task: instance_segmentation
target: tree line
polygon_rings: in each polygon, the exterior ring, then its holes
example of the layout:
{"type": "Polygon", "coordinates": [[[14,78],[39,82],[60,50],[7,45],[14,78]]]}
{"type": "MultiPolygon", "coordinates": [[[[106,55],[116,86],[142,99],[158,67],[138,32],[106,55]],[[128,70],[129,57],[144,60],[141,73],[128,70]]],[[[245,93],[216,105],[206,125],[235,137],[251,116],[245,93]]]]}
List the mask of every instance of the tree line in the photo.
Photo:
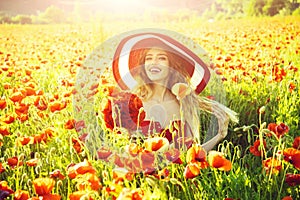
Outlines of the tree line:
{"type": "Polygon", "coordinates": [[[202,15],[207,18],[230,18],[237,17],[260,16],[272,16],[279,15],[283,16],[292,15],[300,15],[300,7],[299,9],[300,1],[298,0],[249,0],[245,1],[237,0],[215,0],[211,7],[205,11],[202,15]]]}
{"type": "MultiPolygon", "coordinates": [[[[189,17],[197,15],[206,19],[221,19],[238,18],[250,16],[272,16],[279,15],[283,16],[292,15],[296,15],[300,16],[300,0],[249,0],[245,1],[239,0],[214,0],[206,9],[200,8],[202,0],[189,0],[190,2],[187,10],[179,10],[176,12],[169,13],[159,10],[153,10],[144,15],[147,16],[151,16],[152,17],[165,15],[162,19],[166,19],[166,14],[168,20],[188,19],[189,17]]],[[[79,6],[75,7],[73,12],[66,12],[58,7],[51,5],[43,12],[39,12],[35,15],[21,15],[11,16],[4,12],[0,12],[0,23],[15,24],[41,24],[64,23],[74,23],[72,22],[95,20],[100,19],[101,13],[90,17],[82,16],[79,6]]],[[[131,19],[135,20],[133,16],[128,16],[125,20],[131,19]]],[[[102,17],[108,14],[103,14],[102,17]]]]}

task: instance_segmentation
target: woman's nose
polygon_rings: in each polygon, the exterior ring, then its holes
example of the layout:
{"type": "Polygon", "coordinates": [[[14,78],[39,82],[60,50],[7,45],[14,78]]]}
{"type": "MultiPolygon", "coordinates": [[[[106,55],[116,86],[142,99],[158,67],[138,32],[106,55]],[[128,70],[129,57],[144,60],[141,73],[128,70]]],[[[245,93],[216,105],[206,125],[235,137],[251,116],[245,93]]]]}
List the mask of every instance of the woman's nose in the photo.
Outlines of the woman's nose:
{"type": "Polygon", "coordinates": [[[159,59],[155,57],[152,61],[152,64],[157,64],[159,60],[159,59]]]}

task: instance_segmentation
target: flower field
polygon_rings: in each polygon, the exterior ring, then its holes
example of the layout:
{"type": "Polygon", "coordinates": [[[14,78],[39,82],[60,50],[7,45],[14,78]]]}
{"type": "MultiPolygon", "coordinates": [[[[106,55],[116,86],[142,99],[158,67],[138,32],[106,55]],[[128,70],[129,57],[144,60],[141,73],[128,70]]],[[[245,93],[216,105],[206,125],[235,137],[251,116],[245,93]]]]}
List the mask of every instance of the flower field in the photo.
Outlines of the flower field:
{"type": "MultiPolygon", "coordinates": [[[[0,25],[0,178],[0,199],[14,199],[18,200],[33,199],[135,199],[222,199],[300,199],[300,54],[300,19],[295,17],[256,18],[210,22],[204,22],[195,17],[185,21],[169,21],[156,23],[146,22],[97,23],[80,25],[0,25]],[[115,146],[127,145],[124,151],[130,156],[125,158],[116,155],[106,147],[90,147],[85,141],[90,129],[88,120],[76,118],[76,110],[73,106],[78,72],[83,69],[86,58],[104,41],[122,32],[145,27],[157,28],[162,27],[188,36],[206,50],[212,62],[212,69],[220,79],[226,95],[226,105],[239,114],[239,124],[230,124],[228,136],[213,151],[207,152],[198,145],[194,144],[185,152],[170,148],[167,139],[160,137],[149,138],[142,143],[123,143],[122,130],[114,131],[117,123],[110,123],[110,127],[104,126],[102,122],[111,122],[112,118],[97,118],[101,123],[97,133],[109,135],[106,139],[113,141],[115,146]],[[158,155],[168,160],[168,165],[154,165],[158,155]]],[[[108,95],[112,98],[110,80],[105,79],[90,88],[90,95],[102,100],[94,104],[105,107],[103,111],[97,110],[96,114],[111,113],[109,102],[99,96],[108,95]]],[[[137,99],[129,96],[130,101],[137,104],[133,109],[141,108],[137,99]]],[[[208,98],[218,98],[216,93],[208,98]]]]}

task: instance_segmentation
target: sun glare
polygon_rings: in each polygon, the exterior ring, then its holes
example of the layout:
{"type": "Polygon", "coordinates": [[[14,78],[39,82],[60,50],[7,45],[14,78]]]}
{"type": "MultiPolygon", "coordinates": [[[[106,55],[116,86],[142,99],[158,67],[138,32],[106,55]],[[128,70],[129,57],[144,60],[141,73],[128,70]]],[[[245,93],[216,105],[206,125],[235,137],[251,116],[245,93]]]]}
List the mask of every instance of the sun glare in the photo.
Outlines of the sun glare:
{"type": "Polygon", "coordinates": [[[97,9],[103,12],[125,13],[131,12],[135,12],[140,13],[138,12],[143,12],[148,6],[147,2],[139,0],[80,0],[75,3],[79,4],[84,5],[91,7],[92,6],[94,11],[94,9],[97,9]]]}

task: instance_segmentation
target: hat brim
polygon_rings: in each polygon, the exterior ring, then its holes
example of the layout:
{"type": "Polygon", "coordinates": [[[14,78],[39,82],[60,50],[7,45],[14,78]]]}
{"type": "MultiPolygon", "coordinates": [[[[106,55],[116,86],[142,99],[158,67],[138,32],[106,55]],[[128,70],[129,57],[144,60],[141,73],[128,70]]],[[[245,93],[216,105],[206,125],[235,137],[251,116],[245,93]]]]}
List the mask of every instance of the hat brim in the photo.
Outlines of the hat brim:
{"type": "Polygon", "coordinates": [[[134,77],[131,70],[135,67],[131,59],[131,54],[135,49],[154,47],[159,42],[170,49],[178,55],[184,60],[184,65],[183,65],[190,76],[190,83],[196,94],[201,93],[206,86],[210,78],[210,72],[207,66],[198,56],[185,46],[174,39],[166,35],[158,33],[146,32],[148,33],[140,33],[128,36],[122,39],[117,48],[114,55],[112,66],[113,74],[116,81],[122,90],[130,90],[134,88],[138,84],[134,77]]]}

